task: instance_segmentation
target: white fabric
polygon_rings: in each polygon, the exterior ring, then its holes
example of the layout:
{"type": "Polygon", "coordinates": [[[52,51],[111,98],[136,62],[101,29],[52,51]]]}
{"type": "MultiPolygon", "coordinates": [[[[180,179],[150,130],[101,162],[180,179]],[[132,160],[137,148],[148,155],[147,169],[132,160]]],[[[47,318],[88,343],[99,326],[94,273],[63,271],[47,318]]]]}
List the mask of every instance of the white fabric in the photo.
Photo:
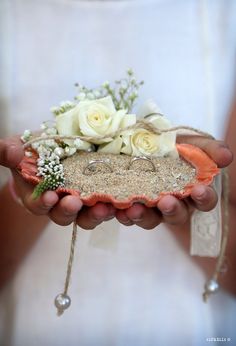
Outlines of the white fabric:
{"type": "Polygon", "coordinates": [[[221,215],[222,211],[221,199],[222,187],[222,178],[220,173],[215,179],[213,184],[214,188],[217,193],[218,197],[218,202],[215,208],[208,213],[195,210],[191,218],[191,243],[190,254],[200,256],[215,257],[219,256],[220,251],[221,247],[222,231],[222,219],[221,215]]]}
{"type": "MultiPolygon", "coordinates": [[[[133,67],[139,79],[145,79],[145,84],[140,93],[140,102],[152,97],[173,123],[190,125],[223,137],[225,120],[233,90],[235,41],[236,5],[234,1],[198,1],[150,0],[130,1],[14,0],[1,0],[0,5],[0,21],[4,31],[2,58],[0,67],[1,79],[1,98],[6,106],[0,122],[6,121],[10,133],[22,131],[26,128],[37,129],[41,121],[51,118],[49,108],[63,100],[72,98],[74,94],[73,83],[78,81],[89,86],[96,86],[107,79],[111,81],[122,77],[127,67],[133,67]]],[[[12,281],[1,295],[0,326],[2,344],[8,346],[109,345],[116,346],[166,345],[197,346],[207,344],[206,337],[236,337],[232,319],[236,309],[236,300],[223,292],[216,296],[206,305],[202,303],[200,296],[205,279],[201,270],[179,246],[173,236],[162,226],[152,233],[135,228],[120,227],[117,250],[113,252],[89,246],[90,232],[80,231],[70,291],[72,306],[61,318],[57,318],[53,303],[54,296],[62,290],[70,241],[70,230],[51,224],[44,233],[12,281]]]]}

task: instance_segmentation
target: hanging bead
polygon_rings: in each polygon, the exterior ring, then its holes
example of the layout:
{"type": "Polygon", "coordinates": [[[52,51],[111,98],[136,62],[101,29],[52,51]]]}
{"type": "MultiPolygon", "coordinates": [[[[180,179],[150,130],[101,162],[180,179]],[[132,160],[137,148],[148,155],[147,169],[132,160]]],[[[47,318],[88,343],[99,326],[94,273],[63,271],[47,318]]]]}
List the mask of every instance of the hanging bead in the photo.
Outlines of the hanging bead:
{"type": "Polygon", "coordinates": [[[64,311],[64,310],[68,309],[71,304],[71,300],[69,296],[63,293],[57,295],[54,302],[56,307],[58,310],[58,314],[61,315],[64,311]]]}
{"type": "Polygon", "coordinates": [[[205,285],[205,289],[207,293],[216,293],[219,289],[219,285],[217,281],[213,279],[209,280],[205,285]]]}

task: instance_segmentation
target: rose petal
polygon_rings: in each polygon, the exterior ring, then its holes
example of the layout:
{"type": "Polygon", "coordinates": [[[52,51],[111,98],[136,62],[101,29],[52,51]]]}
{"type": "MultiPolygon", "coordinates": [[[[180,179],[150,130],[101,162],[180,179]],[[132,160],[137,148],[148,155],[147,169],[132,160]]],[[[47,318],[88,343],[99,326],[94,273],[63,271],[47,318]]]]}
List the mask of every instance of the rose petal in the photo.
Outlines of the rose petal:
{"type": "Polygon", "coordinates": [[[78,106],[76,106],[76,107],[56,117],[56,126],[57,130],[60,135],[79,135],[80,133],[79,129],[79,125],[77,121],[78,106]]]}
{"type": "Polygon", "coordinates": [[[98,151],[98,152],[114,154],[120,154],[122,144],[122,140],[120,136],[119,136],[116,138],[111,142],[107,144],[99,146],[98,151]]]}
{"type": "Polygon", "coordinates": [[[120,124],[120,128],[123,129],[124,129],[135,124],[136,122],[136,115],[134,114],[125,114],[120,124]]]}
{"type": "Polygon", "coordinates": [[[110,115],[106,120],[105,116],[110,113],[107,113],[107,109],[102,105],[97,104],[93,103],[94,104],[90,104],[87,108],[86,106],[81,106],[81,107],[78,114],[78,119],[80,126],[81,131],[83,135],[88,136],[96,137],[98,136],[102,136],[106,133],[108,128],[111,121],[110,115]],[[90,117],[97,114],[104,118],[102,122],[96,126],[95,124],[92,125],[89,121],[89,117],[90,117]]]}
{"type": "Polygon", "coordinates": [[[124,132],[121,137],[123,142],[123,146],[121,150],[121,154],[122,153],[129,155],[132,155],[131,137],[131,136],[134,132],[134,130],[128,130],[124,132]]]}
{"type": "Polygon", "coordinates": [[[174,132],[170,132],[168,133],[164,133],[160,135],[160,156],[165,156],[167,155],[177,159],[178,156],[178,152],[176,148],[176,133],[174,132]]]}
{"type": "Polygon", "coordinates": [[[163,129],[167,129],[171,127],[172,126],[170,121],[164,116],[158,115],[153,115],[149,117],[148,120],[150,122],[157,128],[161,130],[163,129]]]}
{"type": "Polygon", "coordinates": [[[137,113],[137,117],[139,118],[143,118],[148,115],[154,113],[162,113],[162,112],[155,102],[151,99],[148,99],[139,109],[137,113]]]}
{"type": "Polygon", "coordinates": [[[106,97],[98,99],[96,99],[96,102],[98,102],[105,107],[106,107],[111,114],[115,113],[116,111],[114,104],[112,100],[111,96],[106,96],[106,97]]]}
{"type": "Polygon", "coordinates": [[[109,128],[108,129],[108,133],[111,133],[117,131],[120,127],[121,122],[126,114],[126,110],[120,110],[112,114],[112,120],[109,128]]]}
{"type": "Polygon", "coordinates": [[[91,143],[85,141],[78,138],[78,140],[77,138],[74,142],[74,146],[79,150],[87,150],[92,147],[91,143]]]}

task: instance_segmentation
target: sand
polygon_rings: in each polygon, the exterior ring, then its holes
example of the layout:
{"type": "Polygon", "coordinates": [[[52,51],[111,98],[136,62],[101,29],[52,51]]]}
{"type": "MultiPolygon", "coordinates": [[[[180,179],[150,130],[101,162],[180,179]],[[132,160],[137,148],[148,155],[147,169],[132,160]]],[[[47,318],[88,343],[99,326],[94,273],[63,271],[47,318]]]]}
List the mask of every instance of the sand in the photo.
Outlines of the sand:
{"type": "Polygon", "coordinates": [[[152,161],[156,169],[155,173],[152,166],[149,162],[142,160],[135,161],[128,170],[132,157],[125,155],[119,155],[79,152],[70,157],[63,160],[65,179],[65,187],[72,189],[79,190],[83,197],[88,196],[92,193],[112,194],[116,199],[121,200],[133,195],[144,194],[150,198],[156,198],[160,192],[182,191],[187,184],[195,181],[196,171],[190,164],[181,158],[174,159],[172,158],[153,158],[152,161]],[[113,172],[105,165],[101,163],[96,163],[85,170],[86,174],[82,173],[91,160],[104,160],[112,168],[113,172]]]}

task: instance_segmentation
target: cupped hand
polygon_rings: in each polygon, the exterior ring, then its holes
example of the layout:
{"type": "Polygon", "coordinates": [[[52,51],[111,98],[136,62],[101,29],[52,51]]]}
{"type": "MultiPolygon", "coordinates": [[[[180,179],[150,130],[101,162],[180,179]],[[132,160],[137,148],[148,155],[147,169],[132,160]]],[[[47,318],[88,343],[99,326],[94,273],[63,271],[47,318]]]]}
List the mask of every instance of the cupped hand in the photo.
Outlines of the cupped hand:
{"type": "MultiPolygon", "coordinates": [[[[161,198],[157,205],[157,208],[148,208],[141,204],[136,203],[131,207],[125,210],[117,210],[116,215],[119,222],[127,226],[135,224],[145,229],[153,229],[162,222],[172,225],[183,225],[188,221],[194,209],[197,209],[203,211],[210,211],[216,206],[218,198],[215,190],[211,186],[197,185],[192,190],[190,197],[180,200],[170,195],[165,196],[161,198]]],[[[232,153],[224,142],[214,140],[199,136],[180,136],[176,139],[178,143],[188,143],[197,146],[207,153],[216,163],[221,168],[227,167],[233,161],[233,155],[232,153]]]]}
{"type": "Polygon", "coordinates": [[[111,218],[114,217],[115,209],[110,205],[99,203],[90,208],[84,207],[79,197],[69,195],[59,199],[58,195],[53,191],[48,191],[42,194],[40,198],[34,199],[32,195],[33,191],[33,187],[25,181],[16,170],[17,167],[23,157],[24,152],[20,136],[15,136],[4,139],[0,139],[0,165],[4,166],[11,169],[14,178],[14,182],[17,193],[26,209],[33,214],[38,215],[48,215],[49,218],[56,223],[63,226],[68,225],[75,220],[77,220],[78,225],[85,229],[92,229],[102,222],[111,218]]]}
{"type": "Polygon", "coordinates": [[[109,204],[98,203],[92,207],[83,206],[82,202],[78,196],[67,195],[60,199],[55,191],[45,191],[40,197],[36,199],[33,198],[33,187],[22,178],[19,173],[14,170],[12,170],[17,193],[21,199],[26,209],[30,212],[36,215],[47,215],[54,222],[59,225],[63,226],[71,224],[75,220],[77,220],[77,224],[84,229],[93,229],[102,222],[111,219],[115,214],[115,208],[109,204]]]}
{"type": "MultiPolygon", "coordinates": [[[[190,197],[183,200],[179,200],[172,196],[166,196],[161,199],[156,208],[148,208],[141,204],[137,203],[125,210],[116,210],[111,204],[98,203],[92,207],[83,206],[82,202],[79,197],[73,196],[66,196],[60,199],[54,191],[47,191],[39,198],[34,200],[32,196],[33,189],[32,186],[25,182],[17,172],[13,170],[13,174],[16,184],[18,193],[27,209],[31,212],[37,215],[48,215],[52,221],[60,225],[67,225],[76,220],[79,226],[84,229],[93,229],[99,224],[116,216],[119,222],[126,225],[131,225],[135,224],[145,229],[152,229],[162,222],[174,225],[183,224],[188,221],[192,211],[195,208],[204,211],[208,211],[214,208],[217,202],[217,195],[212,187],[202,185],[198,185],[193,189],[190,197]]],[[[227,167],[232,161],[232,154],[223,142],[213,140],[197,136],[183,136],[178,138],[178,142],[196,145],[205,151],[216,162],[219,167],[227,167]]],[[[7,155],[5,146],[5,153],[1,156],[1,160],[9,165],[9,158],[12,166],[15,160],[17,163],[17,158],[12,159],[8,152],[7,155]]]]}

